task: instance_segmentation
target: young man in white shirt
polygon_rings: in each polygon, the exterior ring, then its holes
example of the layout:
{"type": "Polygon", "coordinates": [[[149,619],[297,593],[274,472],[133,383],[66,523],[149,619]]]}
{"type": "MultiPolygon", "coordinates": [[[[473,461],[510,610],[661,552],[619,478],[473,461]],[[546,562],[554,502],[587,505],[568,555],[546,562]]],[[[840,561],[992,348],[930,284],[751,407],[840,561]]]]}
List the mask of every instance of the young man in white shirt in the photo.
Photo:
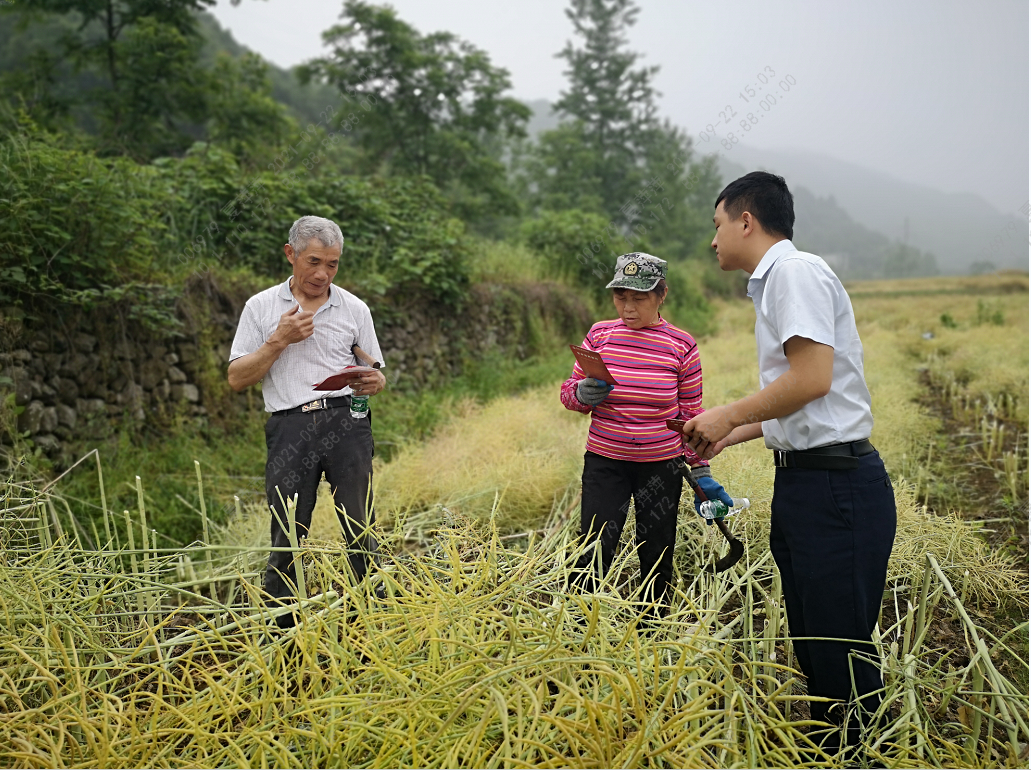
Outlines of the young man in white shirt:
{"type": "MultiPolygon", "coordinates": [[[[847,745],[857,745],[860,726],[879,705],[882,682],[870,638],[879,613],[896,526],[894,493],[881,459],[869,441],[873,420],[863,369],[863,352],[848,294],[821,257],[798,251],[791,242],[794,221],[793,198],[783,178],[764,172],[753,172],[729,184],[716,200],[714,248],[722,270],[742,270],[749,274],[748,292],[754,303],[761,389],[757,394],[705,411],[682,428],[697,455],[711,459],[728,446],[761,437],[773,452],[776,471],[769,545],[781,573],[790,633],[811,695],[833,698],[835,703],[810,703],[813,718],[844,727],[847,745]]],[[[835,753],[840,746],[841,730],[825,735],[823,749],[835,753]]]]}

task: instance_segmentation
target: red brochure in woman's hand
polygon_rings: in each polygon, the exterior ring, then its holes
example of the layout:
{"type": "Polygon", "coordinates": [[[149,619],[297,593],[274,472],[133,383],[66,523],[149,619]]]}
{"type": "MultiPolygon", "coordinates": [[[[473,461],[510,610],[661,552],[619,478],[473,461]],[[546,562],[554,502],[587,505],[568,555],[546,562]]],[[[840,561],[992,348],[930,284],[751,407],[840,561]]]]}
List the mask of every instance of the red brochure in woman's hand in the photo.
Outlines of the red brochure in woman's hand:
{"type": "Polygon", "coordinates": [[[340,390],[350,385],[364,374],[377,371],[376,369],[366,366],[349,366],[339,373],[331,376],[314,385],[313,389],[319,391],[333,391],[340,390]]]}
{"type": "Polygon", "coordinates": [[[570,345],[570,348],[583,370],[589,376],[601,380],[610,385],[617,385],[619,384],[607,368],[604,361],[599,353],[587,349],[576,345],[570,345]]]}

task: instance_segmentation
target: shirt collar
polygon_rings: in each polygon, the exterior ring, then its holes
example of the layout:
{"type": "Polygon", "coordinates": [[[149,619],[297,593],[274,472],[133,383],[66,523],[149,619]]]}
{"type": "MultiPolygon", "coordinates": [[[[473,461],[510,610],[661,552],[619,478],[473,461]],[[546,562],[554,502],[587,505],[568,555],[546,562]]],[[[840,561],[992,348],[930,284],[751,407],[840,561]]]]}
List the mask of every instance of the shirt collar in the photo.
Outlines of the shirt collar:
{"type": "Polygon", "coordinates": [[[779,258],[785,254],[797,250],[789,238],[779,241],[769,248],[758,264],[755,270],[749,278],[749,283],[754,280],[762,280],[779,258]]]}
{"type": "Polygon", "coordinates": [[[278,294],[281,300],[294,301],[295,299],[292,294],[290,287],[292,279],[292,275],[280,286],[278,294]]]}
{"type": "MultiPolygon", "coordinates": [[[[296,301],[290,288],[293,277],[291,276],[279,287],[278,296],[282,299],[288,301],[296,301]]],[[[330,288],[329,305],[335,307],[341,305],[339,294],[333,290],[337,287],[330,283],[330,288]]]]}

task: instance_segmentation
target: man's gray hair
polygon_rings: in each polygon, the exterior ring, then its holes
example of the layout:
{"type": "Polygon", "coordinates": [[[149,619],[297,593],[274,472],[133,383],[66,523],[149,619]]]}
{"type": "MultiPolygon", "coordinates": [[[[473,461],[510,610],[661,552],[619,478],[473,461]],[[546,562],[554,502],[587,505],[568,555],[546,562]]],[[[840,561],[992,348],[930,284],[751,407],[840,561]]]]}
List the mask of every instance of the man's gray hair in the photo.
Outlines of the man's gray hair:
{"type": "Polygon", "coordinates": [[[317,239],[321,245],[328,248],[338,246],[342,249],[344,241],[340,227],[330,219],[311,215],[307,215],[296,220],[290,228],[288,242],[296,254],[302,253],[309,245],[312,239],[317,239]]]}

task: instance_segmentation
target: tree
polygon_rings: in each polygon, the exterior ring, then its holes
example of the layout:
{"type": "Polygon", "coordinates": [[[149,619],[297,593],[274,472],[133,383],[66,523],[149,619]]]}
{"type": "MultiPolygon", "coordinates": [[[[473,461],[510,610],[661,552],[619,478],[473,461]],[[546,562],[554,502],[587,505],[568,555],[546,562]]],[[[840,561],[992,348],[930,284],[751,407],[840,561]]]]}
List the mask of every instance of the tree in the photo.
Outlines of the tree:
{"type": "Polygon", "coordinates": [[[581,209],[600,213],[609,221],[608,236],[590,243],[592,250],[610,256],[633,249],[657,251],[667,258],[686,257],[695,252],[697,240],[711,228],[711,206],[721,183],[713,159],[695,160],[690,139],[681,129],[658,119],[652,80],[659,67],[636,67],[640,55],[627,49],[627,30],[635,23],[638,10],[631,0],[572,0],[566,12],[580,40],[578,46],[569,41],[558,55],[568,63],[569,86],[553,108],[566,119],[558,128],[542,133],[536,146],[529,151],[517,172],[535,207],[542,210],[581,209]],[[617,231],[621,237],[608,237],[617,231]]]}
{"type": "Polygon", "coordinates": [[[938,275],[938,270],[934,255],[903,243],[897,243],[885,255],[883,266],[883,273],[885,278],[897,278],[938,275]]]}
{"type": "Polygon", "coordinates": [[[34,44],[24,48],[23,65],[4,75],[4,84],[14,91],[13,101],[44,127],[57,127],[63,114],[75,113],[89,133],[95,134],[97,149],[104,155],[126,155],[143,162],[162,155],[179,155],[208,132],[237,151],[251,152],[258,143],[278,143],[288,125],[282,108],[272,102],[264,65],[252,57],[239,63],[223,61],[210,70],[201,59],[202,36],[197,14],[216,0],[26,0],[3,10],[9,18],[17,18],[21,34],[28,30],[34,44]],[[238,116],[230,118],[226,111],[235,109],[238,116]],[[240,132],[249,132],[245,143],[240,132]]]}
{"type": "Polygon", "coordinates": [[[238,59],[220,53],[211,74],[210,98],[207,106],[208,134],[213,143],[224,146],[237,156],[245,166],[257,165],[263,158],[262,151],[269,147],[282,146],[296,123],[287,115],[283,105],[272,97],[272,85],[268,75],[268,67],[260,57],[252,53],[247,53],[238,59]]]}
{"type": "Polygon", "coordinates": [[[639,55],[627,49],[626,30],[635,23],[638,10],[630,0],[571,0],[571,7],[565,11],[581,41],[579,47],[570,41],[557,56],[566,60],[569,87],[553,107],[565,120],[561,127],[542,134],[527,170],[537,193],[537,203],[545,208],[572,206],[594,209],[588,196],[594,196],[599,211],[629,223],[625,215],[615,215],[645,179],[647,147],[657,131],[655,92],[650,83],[658,67],[635,68],[639,55]]]}
{"type": "Polygon", "coordinates": [[[476,216],[489,210],[516,211],[518,204],[508,187],[495,139],[525,136],[524,125],[531,112],[525,105],[503,94],[511,87],[507,71],[491,65],[488,55],[447,32],[423,35],[399,18],[393,9],[350,0],[344,6],[345,23],[324,32],[324,41],[334,49],[331,55],[311,61],[301,71],[303,81],[322,80],[337,86],[345,102],[339,127],[353,135],[365,154],[367,170],[383,170],[393,174],[426,174],[455,201],[466,216],[476,216]]]}

